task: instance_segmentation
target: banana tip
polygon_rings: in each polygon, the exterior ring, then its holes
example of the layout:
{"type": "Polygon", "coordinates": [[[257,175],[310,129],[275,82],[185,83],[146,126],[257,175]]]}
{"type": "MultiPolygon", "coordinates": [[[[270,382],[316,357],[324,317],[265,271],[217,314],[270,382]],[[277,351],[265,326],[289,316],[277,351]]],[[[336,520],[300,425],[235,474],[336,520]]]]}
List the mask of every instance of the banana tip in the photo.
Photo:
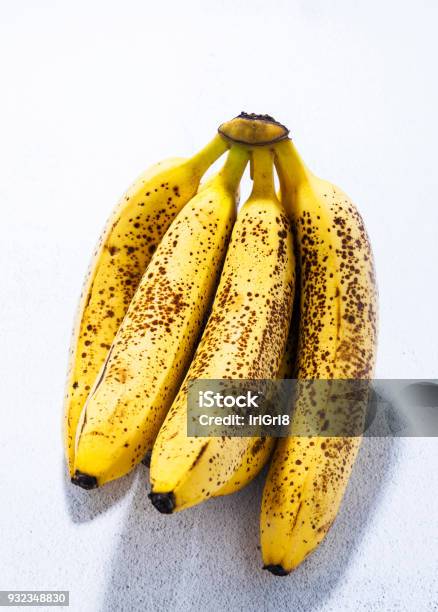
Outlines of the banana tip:
{"type": "Polygon", "coordinates": [[[281,565],[264,565],[262,569],[267,570],[276,576],[285,576],[289,574],[289,571],[285,570],[281,565]]]}
{"type": "Polygon", "coordinates": [[[76,485],[84,489],[89,490],[97,488],[98,486],[96,477],[92,476],[76,470],[74,474],[71,478],[71,482],[76,485]]]}
{"type": "Polygon", "coordinates": [[[175,498],[173,492],[167,493],[151,493],[147,496],[151,501],[154,507],[160,512],[164,514],[171,514],[175,507],[175,498]]]}

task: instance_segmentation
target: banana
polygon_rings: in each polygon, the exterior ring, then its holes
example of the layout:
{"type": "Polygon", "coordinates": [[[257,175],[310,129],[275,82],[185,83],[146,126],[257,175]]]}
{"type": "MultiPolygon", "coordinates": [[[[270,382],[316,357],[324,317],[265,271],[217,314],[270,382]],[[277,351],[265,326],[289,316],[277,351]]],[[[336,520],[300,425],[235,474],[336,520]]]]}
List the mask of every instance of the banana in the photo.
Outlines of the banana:
{"type": "Polygon", "coordinates": [[[107,357],[110,346],[121,323],[137,286],[158,244],[175,216],[196,192],[201,178],[205,171],[227,148],[222,138],[217,136],[205,148],[189,159],[175,158],[156,164],[139,177],[120,200],[110,217],[96,247],[83,288],[76,317],[71,345],[64,406],[64,435],[65,451],[70,474],[73,475],[75,436],[80,414],[93,385],[107,357]]]}
{"type": "Polygon", "coordinates": [[[223,170],[196,196],[180,212],[158,246],[131,302],[125,317],[116,335],[104,372],[86,403],[77,437],[73,482],[87,488],[93,488],[128,473],[151,450],[159,429],[181,383],[192,356],[216,288],[236,214],[237,196],[241,177],[248,160],[247,150],[235,146],[230,152],[223,170]]]}
{"type": "MultiPolygon", "coordinates": [[[[326,430],[331,420],[348,423],[354,417],[328,401],[328,385],[318,387],[316,383],[305,383],[321,379],[372,379],[376,352],[377,332],[377,295],[372,253],[368,237],[361,217],[349,198],[336,186],[313,175],[305,166],[291,141],[284,141],[275,146],[278,172],[280,177],[282,200],[291,217],[295,229],[300,275],[300,316],[295,375],[301,382],[290,437],[279,440],[272,460],[263,495],[261,514],[261,545],[264,567],[277,575],[285,575],[298,566],[310,552],[319,545],[336,517],[361,440],[360,435],[333,436],[315,435],[326,430]]],[[[357,417],[362,423],[365,410],[359,410],[357,417]]]]}
{"type": "Polygon", "coordinates": [[[152,454],[150,475],[151,487],[150,500],[160,512],[169,513],[187,508],[213,496],[231,493],[244,486],[255,476],[267,460],[272,449],[273,440],[269,438],[255,438],[187,437],[187,400],[188,384],[191,379],[266,379],[276,376],[284,350],[290,321],[294,289],[294,261],[291,231],[289,221],[274,192],[272,151],[260,148],[253,151],[254,183],[251,195],[240,211],[232,235],[213,308],[194,358],[183,384],[158,435],[152,454]]]}

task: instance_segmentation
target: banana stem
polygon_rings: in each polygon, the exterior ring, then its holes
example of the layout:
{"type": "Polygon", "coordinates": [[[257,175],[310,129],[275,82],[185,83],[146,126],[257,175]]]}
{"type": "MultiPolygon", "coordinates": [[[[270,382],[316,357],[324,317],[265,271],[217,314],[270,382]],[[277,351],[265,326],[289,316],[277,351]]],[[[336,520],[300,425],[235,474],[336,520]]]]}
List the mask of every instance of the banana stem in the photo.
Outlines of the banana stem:
{"type": "Polygon", "coordinates": [[[254,175],[252,192],[250,198],[256,198],[265,197],[269,198],[275,196],[275,192],[273,170],[273,154],[271,150],[266,148],[258,148],[252,150],[253,175],[254,175]]]}
{"type": "Polygon", "coordinates": [[[286,140],[274,146],[275,163],[279,175],[281,187],[281,192],[285,189],[295,189],[301,184],[309,181],[311,174],[305,165],[291,140],[286,140]]]}
{"type": "Polygon", "coordinates": [[[209,143],[196,154],[190,158],[189,162],[195,169],[201,177],[207,170],[229,147],[224,139],[217,134],[209,143]]]}
{"type": "Polygon", "coordinates": [[[232,146],[228,155],[225,163],[218,175],[217,180],[222,182],[229,190],[233,192],[237,190],[242,176],[249,158],[249,152],[245,148],[238,146],[232,146]]]}

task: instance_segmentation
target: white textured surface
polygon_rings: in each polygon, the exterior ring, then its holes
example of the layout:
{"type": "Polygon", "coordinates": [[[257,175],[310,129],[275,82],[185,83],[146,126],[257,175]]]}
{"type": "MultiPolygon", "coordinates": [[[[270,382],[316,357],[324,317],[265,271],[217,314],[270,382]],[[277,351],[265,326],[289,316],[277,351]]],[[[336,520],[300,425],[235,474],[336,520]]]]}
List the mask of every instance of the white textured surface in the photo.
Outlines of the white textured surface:
{"type": "Polygon", "coordinates": [[[1,532],[0,589],[70,589],[72,611],[157,609],[379,611],[436,610],[438,565],[437,440],[365,441],[340,515],[323,546],[294,574],[279,580],[261,571],[257,532],[261,479],[240,493],[170,518],[153,511],[145,495],[146,468],[97,492],[83,492],[65,482],[60,433],[62,395],[70,330],[82,278],[96,237],[117,196],[146,165],[170,155],[189,154],[209,139],[218,123],[244,110],[270,113],[288,124],[305,159],[317,173],[340,184],[361,207],[374,245],[381,298],[381,327],[378,375],[390,377],[437,377],[438,345],[436,341],[438,230],[436,151],[437,133],[435,71],[437,2],[321,0],[275,1],[158,2],[38,2],[5,0],[0,6],[0,135],[1,276],[0,327],[1,428],[0,433],[1,532]]]}

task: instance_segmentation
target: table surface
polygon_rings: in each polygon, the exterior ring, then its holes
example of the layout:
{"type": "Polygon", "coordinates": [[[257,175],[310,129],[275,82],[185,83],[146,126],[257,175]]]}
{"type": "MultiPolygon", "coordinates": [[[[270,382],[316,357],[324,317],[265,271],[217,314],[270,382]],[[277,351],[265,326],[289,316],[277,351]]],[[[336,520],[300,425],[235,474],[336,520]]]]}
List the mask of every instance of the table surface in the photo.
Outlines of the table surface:
{"type": "MultiPolygon", "coordinates": [[[[364,611],[437,609],[438,571],[438,480],[436,439],[369,439],[364,442],[340,513],[324,544],[292,575],[281,580],[261,571],[258,528],[262,476],[241,492],[170,517],[157,514],[146,498],[148,471],[142,465],[134,474],[91,493],[72,487],[66,479],[61,440],[62,399],[70,331],[84,272],[98,234],[117,197],[146,166],[165,157],[190,154],[210,139],[219,123],[243,111],[269,113],[286,123],[307,164],[318,174],[335,182],[351,195],[364,216],[374,249],[380,293],[380,336],[377,377],[438,378],[438,345],[436,341],[438,230],[436,147],[437,137],[436,34],[437,2],[286,1],[246,3],[240,0],[169,2],[37,2],[8,0],[0,8],[0,114],[1,298],[0,302],[1,446],[1,589],[70,589],[71,610],[276,610],[364,611]]],[[[249,192],[249,178],[245,176],[241,198],[249,192]]]]}

